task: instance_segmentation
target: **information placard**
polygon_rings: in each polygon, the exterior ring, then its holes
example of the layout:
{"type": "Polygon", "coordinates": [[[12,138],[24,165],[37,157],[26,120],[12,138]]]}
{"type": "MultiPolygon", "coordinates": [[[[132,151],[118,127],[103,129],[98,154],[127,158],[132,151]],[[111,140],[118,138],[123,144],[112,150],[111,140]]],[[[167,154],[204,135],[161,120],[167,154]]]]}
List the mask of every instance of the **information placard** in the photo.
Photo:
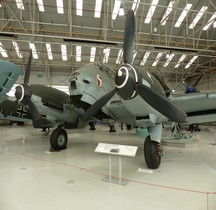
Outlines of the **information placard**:
{"type": "Polygon", "coordinates": [[[113,155],[126,156],[131,157],[135,157],[137,150],[138,147],[136,146],[119,145],[116,144],[100,143],[96,146],[95,152],[107,154],[113,155]]]}

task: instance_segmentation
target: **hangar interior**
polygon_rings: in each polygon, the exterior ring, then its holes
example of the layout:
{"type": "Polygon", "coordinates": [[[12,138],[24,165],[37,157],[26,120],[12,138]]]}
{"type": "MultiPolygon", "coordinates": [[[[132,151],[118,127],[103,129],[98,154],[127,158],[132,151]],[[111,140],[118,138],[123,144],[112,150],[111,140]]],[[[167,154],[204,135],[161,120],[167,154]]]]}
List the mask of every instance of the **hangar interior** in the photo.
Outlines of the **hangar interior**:
{"type": "Polygon", "coordinates": [[[10,0],[6,1],[1,1],[0,11],[1,11],[0,23],[1,49],[1,59],[9,60],[24,67],[27,62],[30,49],[33,48],[33,52],[34,58],[32,64],[33,77],[32,82],[44,82],[53,85],[67,85],[67,79],[73,71],[77,70],[81,66],[90,62],[102,62],[108,65],[115,70],[122,64],[122,47],[124,32],[124,26],[125,16],[119,15],[119,11],[123,8],[125,15],[128,10],[133,9],[136,15],[136,38],[134,58],[133,64],[151,72],[155,72],[169,84],[171,89],[184,90],[184,85],[179,85],[184,82],[188,85],[193,84],[193,80],[201,74],[204,74],[202,88],[211,89],[215,70],[215,2],[211,1],[192,0],[154,1],[147,0],[141,1],[112,0],[94,1],[87,0],[83,1],[56,1],[47,0],[41,1],[19,1],[10,0]],[[59,73],[63,78],[59,79],[59,73]]]}
{"type": "MultiPolygon", "coordinates": [[[[32,50],[33,57],[31,68],[30,84],[39,84],[56,86],[67,91],[67,86],[71,74],[82,66],[89,63],[103,63],[116,71],[123,62],[123,42],[126,11],[134,10],[136,25],[136,35],[133,65],[138,66],[141,71],[146,70],[157,75],[166,82],[173,92],[184,92],[185,88],[196,83],[197,79],[201,78],[197,86],[198,91],[216,90],[215,58],[216,26],[216,3],[212,0],[65,0],[0,0],[0,59],[10,61],[25,69],[28,61],[30,50],[32,50]]],[[[108,133],[109,129],[104,126],[97,126],[95,131],[89,131],[88,126],[84,129],[70,130],[68,148],[60,152],[49,152],[48,138],[38,130],[29,125],[22,127],[15,126],[7,127],[0,127],[1,132],[0,157],[1,186],[0,191],[0,205],[4,210],[23,209],[103,209],[191,209],[216,209],[216,184],[215,180],[216,166],[215,127],[213,123],[209,125],[200,125],[201,132],[193,134],[192,138],[199,142],[193,147],[185,148],[165,147],[164,154],[160,168],[156,170],[148,170],[143,160],[143,139],[136,135],[136,130],[123,130],[116,124],[117,133],[108,133]],[[122,178],[129,183],[125,186],[102,181],[103,177],[109,174],[109,155],[96,154],[94,150],[99,142],[116,143],[124,145],[139,146],[135,158],[122,158],[122,178]]],[[[113,156],[113,175],[118,177],[119,160],[113,156]]],[[[17,80],[17,84],[24,82],[22,77],[17,80]]],[[[165,130],[165,134],[170,135],[170,129],[165,130]]]]}

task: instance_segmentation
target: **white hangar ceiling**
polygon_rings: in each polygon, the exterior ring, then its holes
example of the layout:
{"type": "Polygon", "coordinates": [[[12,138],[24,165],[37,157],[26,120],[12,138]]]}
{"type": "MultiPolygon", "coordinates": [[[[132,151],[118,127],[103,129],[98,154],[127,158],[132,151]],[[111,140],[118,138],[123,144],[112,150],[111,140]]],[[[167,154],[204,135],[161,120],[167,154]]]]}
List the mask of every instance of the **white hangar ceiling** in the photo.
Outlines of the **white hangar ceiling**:
{"type": "Polygon", "coordinates": [[[34,58],[32,64],[32,70],[53,71],[70,73],[81,66],[90,62],[104,62],[115,70],[122,63],[121,54],[124,31],[125,16],[121,16],[120,12],[123,8],[125,14],[128,10],[133,9],[136,16],[136,42],[134,58],[134,65],[140,66],[140,69],[144,69],[164,75],[172,77],[178,75],[181,77],[199,75],[204,72],[210,74],[216,71],[215,65],[216,51],[216,3],[212,0],[129,0],[33,0],[0,0],[0,59],[9,60],[21,65],[26,64],[31,47],[33,50],[34,58]]]}

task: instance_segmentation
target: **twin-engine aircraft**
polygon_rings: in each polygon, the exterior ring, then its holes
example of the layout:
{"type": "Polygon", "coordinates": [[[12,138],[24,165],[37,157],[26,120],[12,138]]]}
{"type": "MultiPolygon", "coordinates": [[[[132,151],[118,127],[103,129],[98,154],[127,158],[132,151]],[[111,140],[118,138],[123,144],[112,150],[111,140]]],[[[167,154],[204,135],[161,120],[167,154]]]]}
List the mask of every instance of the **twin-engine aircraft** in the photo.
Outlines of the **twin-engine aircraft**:
{"type": "Polygon", "coordinates": [[[180,123],[184,122],[189,124],[215,121],[216,117],[216,92],[212,93],[199,93],[176,95],[171,95],[160,81],[155,76],[148,72],[143,70],[141,71],[136,67],[131,64],[133,58],[135,34],[135,23],[133,11],[128,11],[126,18],[125,31],[123,48],[124,52],[124,64],[115,72],[108,67],[102,64],[89,64],[80,68],[80,69],[73,73],[69,81],[69,86],[70,96],[62,92],[46,86],[40,85],[30,85],[29,81],[31,61],[31,53],[24,78],[24,83],[16,87],[15,95],[16,99],[10,107],[4,112],[7,117],[13,109],[19,102],[28,106],[31,113],[34,127],[39,128],[48,128],[53,127],[50,137],[50,143],[52,148],[58,150],[65,149],[67,144],[68,137],[66,132],[63,128],[65,123],[72,123],[77,125],[77,127],[83,127],[93,118],[103,120],[107,118],[112,120],[130,125],[148,129],[149,134],[144,142],[144,155],[147,166],[152,169],[156,169],[160,166],[163,149],[161,142],[163,123],[169,121],[180,123]]]}

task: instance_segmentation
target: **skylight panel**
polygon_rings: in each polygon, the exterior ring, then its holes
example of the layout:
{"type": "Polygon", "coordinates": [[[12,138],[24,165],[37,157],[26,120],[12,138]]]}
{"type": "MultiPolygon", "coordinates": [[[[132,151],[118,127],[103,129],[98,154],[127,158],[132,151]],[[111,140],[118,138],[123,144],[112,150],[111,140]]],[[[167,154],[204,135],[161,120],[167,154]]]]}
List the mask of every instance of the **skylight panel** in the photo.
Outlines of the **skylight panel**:
{"type": "Polygon", "coordinates": [[[180,27],[181,24],[189,11],[192,6],[192,4],[187,4],[182,12],[175,25],[173,26],[178,27],[180,27]]]}
{"type": "Polygon", "coordinates": [[[4,48],[3,47],[2,43],[0,41],[0,52],[3,57],[8,57],[8,55],[4,48]]]}
{"type": "Polygon", "coordinates": [[[82,50],[81,46],[76,46],[76,60],[77,62],[81,62],[81,50],[82,50]]]}
{"type": "Polygon", "coordinates": [[[115,0],[113,11],[112,15],[112,19],[115,20],[116,19],[120,9],[121,4],[121,0],[115,0]]]}
{"type": "Polygon", "coordinates": [[[90,60],[90,62],[94,62],[95,60],[96,51],[96,47],[91,47],[90,60]]]}
{"type": "Polygon", "coordinates": [[[174,67],[174,68],[178,68],[181,63],[186,57],[188,55],[182,55],[177,63],[174,67]]]}
{"type": "Polygon", "coordinates": [[[109,58],[110,50],[109,48],[105,48],[103,51],[104,55],[103,62],[106,63],[107,63],[109,58]]]}
{"type": "Polygon", "coordinates": [[[83,15],[83,0],[76,0],[76,15],[81,16],[83,15]]]}
{"type": "Polygon", "coordinates": [[[190,61],[185,67],[186,69],[190,67],[193,62],[198,58],[198,56],[194,56],[190,61]]]}
{"type": "Polygon", "coordinates": [[[175,55],[176,54],[170,54],[167,60],[163,66],[163,67],[167,67],[175,55]]]}
{"type": "Polygon", "coordinates": [[[171,12],[172,12],[174,1],[170,1],[170,2],[163,17],[160,23],[162,24],[160,25],[165,25],[167,20],[168,20],[168,17],[171,12]]]}
{"type": "Polygon", "coordinates": [[[48,58],[49,60],[53,60],[53,56],[51,48],[51,45],[48,43],[46,43],[46,47],[48,58]]]}
{"type": "Polygon", "coordinates": [[[32,55],[34,59],[38,59],[38,54],[36,50],[36,48],[34,44],[35,43],[29,43],[30,50],[31,48],[32,50],[32,55]]]}
{"type": "Polygon", "coordinates": [[[189,28],[192,29],[193,29],[198,22],[200,20],[204,13],[207,9],[206,5],[205,7],[204,5],[200,10],[198,14],[196,16],[193,21],[190,25],[189,28]]]}
{"type": "Polygon", "coordinates": [[[134,14],[135,16],[138,9],[140,2],[140,0],[135,0],[133,2],[132,9],[134,12],[134,14]]]}
{"type": "Polygon", "coordinates": [[[214,20],[215,22],[216,16],[216,11],[209,20],[205,26],[202,30],[208,30],[209,28],[213,23],[214,20]]]}
{"type": "Polygon", "coordinates": [[[61,45],[61,46],[62,60],[65,61],[67,61],[67,49],[66,45],[61,45]]]}
{"type": "Polygon", "coordinates": [[[13,41],[12,42],[12,43],[19,58],[22,58],[22,54],[20,52],[17,42],[13,41]]]}
{"type": "Polygon", "coordinates": [[[140,64],[142,66],[144,66],[150,54],[150,52],[146,52],[143,57],[143,59],[140,64]]]}
{"type": "Polygon", "coordinates": [[[123,54],[123,50],[121,48],[118,53],[118,55],[116,60],[116,64],[120,64],[123,54]]]}
{"type": "Polygon", "coordinates": [[[152,65],[152,66],[156,66],[160,59],[163,54],[164,53],[158,53],[158,54],[153,64],[152,65]]]}
{"type": "Polygon", "coordinates": [[[18,8],[19,9],[20,9],[24,10],[24,8],[25,10],[24,5],[22,0],[16,0],[16,4],[18,8]]]}
{"type": "Polygon", "coordinates": [[[0,7],[1,9],[2,5],[0,2],[0,7]]]}
{"type": "Polygon", "coordinates": [[[44,8],[43,0],[37,0],[38,7],[40,12],[44,12],[45,11],[44,8]]]}
{"type": "Polygon", "coordinates": [[[151,6],[150,7],[148,13],[144,22],[148,24],[148,22],[149,24],[155,11],[157,5],[159,1],[160,0],[152,0],[151,6]]]}
{"type": "Polygon", "coordinates": [[[101,14],[102,2],[102,0],[96,0],[95,7],[94,17],[96,18],[100,18],[101,14]]]}
{"type": "Polygon", "coordinates": [[[64,11],[63,0],[56,0],[57,8],[57,10],[58,14],[64,14],[64,11]]]}

